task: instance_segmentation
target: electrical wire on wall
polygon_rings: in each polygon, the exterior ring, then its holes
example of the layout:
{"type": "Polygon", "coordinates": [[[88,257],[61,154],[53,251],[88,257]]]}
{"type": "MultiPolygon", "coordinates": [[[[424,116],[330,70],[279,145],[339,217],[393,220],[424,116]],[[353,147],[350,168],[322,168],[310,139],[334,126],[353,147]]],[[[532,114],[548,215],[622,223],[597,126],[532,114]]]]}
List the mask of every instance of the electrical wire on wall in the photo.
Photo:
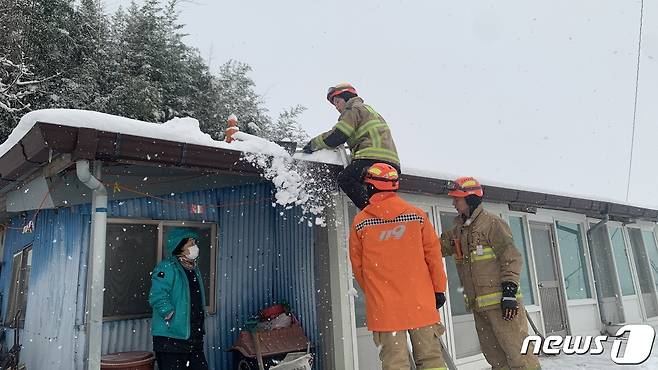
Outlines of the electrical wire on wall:
{"type": "Polygon", "coordinates": [[[641,0],[640,17],[639,27],[638,50],[637,56],[636,75],[635,87],[634,106],[633,114],[632,131],[630,154],[629,162],[627,183],[626,200],[628,203],[629,196],[631,179],[632,171],[632,164],[634,148],[637,107],[638,96],[640,67],[642,38],[643,20],[644,0],[641,0]]]}

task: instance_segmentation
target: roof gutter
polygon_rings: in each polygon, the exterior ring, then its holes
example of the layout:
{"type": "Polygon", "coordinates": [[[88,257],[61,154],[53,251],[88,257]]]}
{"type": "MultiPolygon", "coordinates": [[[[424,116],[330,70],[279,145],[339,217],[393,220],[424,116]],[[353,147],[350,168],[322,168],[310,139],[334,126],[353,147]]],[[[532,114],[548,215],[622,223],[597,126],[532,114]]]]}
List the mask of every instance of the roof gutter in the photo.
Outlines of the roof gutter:
{"type": "Polygon", "coordinates": [[[92,240],[89,266],[91,270],[91,284],[88,283],[88,297],[87,301],[88,313],[86,331],[86,350],[87,356],[86,369],[100,369],[101,356],[104,284],[107,214],[107,192],[105,187],[99,180],[101,169],[101,162],[96,160],[94,168],[95,176],[91,175],[89,160],[77,160],[76,165],[76,171],[78,179],[89,188],[92,189],[92,227],[91,236],[92,240]]]}

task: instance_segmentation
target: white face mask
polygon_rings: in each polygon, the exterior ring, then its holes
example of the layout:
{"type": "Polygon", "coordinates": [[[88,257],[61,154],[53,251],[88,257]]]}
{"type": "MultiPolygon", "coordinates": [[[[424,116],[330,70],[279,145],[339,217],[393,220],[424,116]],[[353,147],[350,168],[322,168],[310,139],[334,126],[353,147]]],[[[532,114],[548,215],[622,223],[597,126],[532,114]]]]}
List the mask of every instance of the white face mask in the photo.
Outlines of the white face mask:
{"type": "Polygon", "coordinates": [[[199,255],[199,249],[197,245],[193,245],[188,249],[188,253],[186,257],[188,260],[192,261],[196,260],[199,255]]]}

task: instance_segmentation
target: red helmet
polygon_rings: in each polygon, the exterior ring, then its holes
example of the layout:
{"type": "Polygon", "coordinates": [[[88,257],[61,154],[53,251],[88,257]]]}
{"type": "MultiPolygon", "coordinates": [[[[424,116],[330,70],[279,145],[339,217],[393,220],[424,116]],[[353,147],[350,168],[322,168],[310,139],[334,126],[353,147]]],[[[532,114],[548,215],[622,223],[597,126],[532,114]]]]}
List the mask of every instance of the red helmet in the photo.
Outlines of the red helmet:
{"type": "Polygon", "coordinates": [[[372,184],[377,189],[383,191],[394,191],[399,189],[399,175],[396,169],[391,165],[384,163],[374,163],[367,171],[364,178],[364,183],[372,184]]]}
{"type": "Polygon", "coordinates": [[[454,197],[463,198],[469,195],[475,195],[479,197],[483,197],[483,192],[482,187],[476,179],[472,177],[462,177],[452,181],[448,181],[446,188],[449,190],[448,195],[454,197]]]}
{"type": "Polygon", "coordinates": [[[334,86],[333,86],[328,89],[327,96],[327,100],[331,103],[333,103],[332,100],[335,96],[347,91],[357,95],[357,93],[355,89],[351,84],[347,83],[341,83],[334,86]]]}

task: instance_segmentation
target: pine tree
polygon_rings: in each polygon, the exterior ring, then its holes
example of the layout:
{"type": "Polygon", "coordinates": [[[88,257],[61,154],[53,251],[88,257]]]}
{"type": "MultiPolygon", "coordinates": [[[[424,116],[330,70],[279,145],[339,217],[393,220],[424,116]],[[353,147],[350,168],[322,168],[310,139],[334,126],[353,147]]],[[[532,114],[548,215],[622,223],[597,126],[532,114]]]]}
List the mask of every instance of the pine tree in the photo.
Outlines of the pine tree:
{"type": "Polygon", "coordinates": [[[275,123],[271,125],[270,129],[266,134],[267,138],[274,141],[291,141],[303,145],[309,140],[309,136],[298,122],[299,116],[307,109],[299,104],[282,112],[275,123]]]}
{"type": "Polygon", "coordinates": [[[270,117],[261,98],[255,91],[255,83],[248,75],[252,69],[246,64],[230,60],[221,67],[218,74],[211,74],[207,65],[197,50],[185,44],[177,7],[182,0],[169,0],[162,6],[159,0],[145,0],[143,5],[132,3],[125,12],[121,7],[110,17],[104,14],[101,0],[14,0],[0,3],[0,110],[0,140],[4,140],[23,114],[30,110],[48,108],[71,108],[93,110],[151,122],[163,122],[175,117],[189,116],[200,120],[201,129],[219,140],[224,136],[226,118],[233,113],[239,117],[241,130],[275,140],[288,139],[303,141],[308,137],[296,122],[305,108],[297,106],[283,112],[274,123],[270,117]]]}
{"type": "Polygon", "coordinates": [[[58,0],[18,0],[10,2],[6,1],[0,4],[0,58],[0,100],[2,104],[0,111],[0,139],[4,139],[18,122],[22,114],[51,100],[50,97],[56,89],[57,79],[68,64],[66,56],[71,44],[67,37],[72,9],[68,1],[58,0]]]}
{"type": "Polygon", "coordinates": [[[214,104],[215,117],[216,121],[212,123],[203,123],[202,128],[212,136],[219,139],[222,136],[225,129],[225,120],[231,114],[236,114],[240,123],[241,131],[251,132],[247,124],[252,122],[265,132],[270,132],[271,120],[267,114],[267,110],[263,105],[262,99],[254,90],[255,82],[246,74],[251,71],[251,67],[246,64],[230,60],[220,67],[219,75],[214,78],[213,83],[216,94],[214,104]]]}
{"type": "Polygon", "coordinates": [[[75,14],[76,19],[73,33],[70,35],[75,41],[76,47],[72,56],[74,66],[69,74],[62,78],[62,90],[60,96],[59,106],[70,108],[105,111],[107,103],[106,95],[108,91],[109,71],[109,24],[103,13],[101,3],[97,0],[82,0],[75,14]]]}

